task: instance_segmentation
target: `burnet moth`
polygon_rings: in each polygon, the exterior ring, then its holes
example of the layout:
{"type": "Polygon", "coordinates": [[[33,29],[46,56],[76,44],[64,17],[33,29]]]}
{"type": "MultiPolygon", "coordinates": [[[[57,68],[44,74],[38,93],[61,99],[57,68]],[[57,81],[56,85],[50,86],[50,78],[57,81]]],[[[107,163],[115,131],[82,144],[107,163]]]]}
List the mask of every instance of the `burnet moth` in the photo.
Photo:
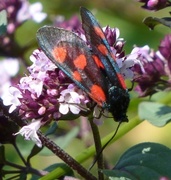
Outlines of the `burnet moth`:
{"type": "Polygon", "coordinates": [[[75,84],[89,95],[98,105],[104,109],[108,110],[113,116],[115,121],[120,122],[127,122],[128,120],[126,113],[130,100],[128,90],[124,81],[124,79],[120,72],[115,56],[112,52],[101,27],[95,18],[92,13],[85,8],[81,7],[80,12],[82,20],[82,27],[85,33],[86,39],[90,47],[88,47],[85,41],[84,41],[74,33],[70,31],[60,28],[49,26],[45,26],[39,29],[37,33],[37,37],[38,41],[40,47],[51,61],[57,65],[68,77],[72,79],[75,84]]]}

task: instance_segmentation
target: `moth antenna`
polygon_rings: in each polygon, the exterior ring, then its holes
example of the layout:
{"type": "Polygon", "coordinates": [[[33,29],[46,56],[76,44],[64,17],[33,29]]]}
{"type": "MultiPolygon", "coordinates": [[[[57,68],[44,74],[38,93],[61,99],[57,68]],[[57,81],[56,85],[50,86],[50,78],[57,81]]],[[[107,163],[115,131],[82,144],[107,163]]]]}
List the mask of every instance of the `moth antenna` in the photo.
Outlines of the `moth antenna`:
{"type": "Polygon", "coordinates": [[[111,116],[106,116],[105,114],[101,114],[106,118],[114,118],[111,116]]]}
{"type": "Polygon", "coordinates": [[[74,105],[80,108],[80,110],[85,111],[90,111],[90,108],[82,106],[82,105],[76,103],[72,103],[68,102],[70,103],[66,102],[60,102],[60,104],[63,104],[74,105]]]}
{"type": "Polygon", "coordinates": [[[106,147],[116,135],[122,122],[123,121],[120,121],[115,131],[114,132],[113,136],[109,139],[107,143],[102,147],[100,151],[96,156],[94,161],[90,167],[89,168],[89,172],[91,170],[97,161],[99,157],[103,151],[106,147]]]}

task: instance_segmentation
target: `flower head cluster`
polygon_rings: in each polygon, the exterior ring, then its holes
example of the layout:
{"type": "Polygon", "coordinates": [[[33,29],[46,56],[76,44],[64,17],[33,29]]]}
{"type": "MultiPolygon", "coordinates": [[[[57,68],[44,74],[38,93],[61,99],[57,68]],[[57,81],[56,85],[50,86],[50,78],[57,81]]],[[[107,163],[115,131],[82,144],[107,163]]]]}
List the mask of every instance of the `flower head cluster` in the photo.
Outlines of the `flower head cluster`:
{"type": "Polygon", "coordinates": [[[66,29],[72,31],[77,32],[81,32],[79,31],[83,32],[82,28],[81,23],[77,15],[73,15],[69,20],[64,20],[66,19],[62,16],[57,16],[55,19],[53,25],[54,23],[54,26],[66,29]]]}
{"type": "Polygon", "coordinates": [[[168,0],[137,0],[140,2],[145,3],[142,7],[149,10],[155,10],[156,11],[167,7],[171,5],[171,2],[168,0]]]}
{"type": "Polygon", "coordinates": [[[41,12],[42,10],[42,4],[38,2],[31,4],[26,0],[2,0],[0,4],[0,11],[5,10],[6,10],[7,14],[7,20],[8,24],[7,25],[7,29],[6,33],[2,36],[0,38],[0,43],[1,41],[0,47],[1,55],[8,56],[12,57],[17,56],[15,51],[17,50],[18,46],[18,45],[15,41],[15,32],[17,28],[23,24],[26,20],[30,20],[31,19],[38,23],[42,21],[47,17],[46,13],[41,12]]]}
{"type": "Polygon", "coordinates": [[[33,4],[28,4],[30,3],[26,0],[2,0],[0,6],[0,11],[5,10],[7,11],[8,24],[7,29],[7,33],[11,34],[14,33],[15,29],[25,21],[29,19],[33,19],[36,22],[40,22],[45,19],[46,15],[47,14],[40,12],[42,11],[42,7],[41,3],[38,2],[33,4]]]}
{"type": "Polygon", "coordinates": [[[20,83],[17,85],[9,88],[9,90],[4,93],[2,97],[4,105],[10,106],[9,112],[12,112],[17,109],[19,112],[19,116],[24,120],[31,120],[31,124],[22,128],[19,132],[28,140],[33,140],[39,146],[41,146],[40,141],[37,135],[36,131],[43,125],[49,123],[53,120],[66,119],[70,119],[74,118],[68,115],[71,113],[78,117],[79,114],[81,114],[81,111],[87,111],[87,104],[90,100],[89,99],[82,90],[81,90],[59,69],[49,60],[41,50],[35,50],[30,58],[33,63],[28,69],[30,74],[27,76],[20,79],[20,83]],[[64,116],[67,114],[67,117],[64,116]]]}
{"type": "Polygon", "coordinates": [[[139,59],[141,63],[140,65],[136,64],[133,69],[134,73],[135,73],[134,80],[134,81],[138,83],[138,84],[135,89],[138,92],[139,96],[146,96],[151,95],[158,91],[165,90],[169,88],[170,88],[171,78],[171,58],[170,60],[171,54],[170,50],[171,46],[171,35],[166,35],[164,39],[161,42],[158,51],[155,51],[149,48],[149,46],[145,46],[140,48],[138,47],[134,48],[134,52],[135,51],[140,54],[139,59]]]}
{"type": "Polygon", "coordinates": [[[125,44],[125,42],[123,38],[119,38],[120,34],[120,32],[118,28],[111,28],[108,26],[104,28],[103,29],[104,33],[112,51],[116,58],[116,61],[120,69],[121,73],[124,78],[124,79],[128,79],[132,80],[134,76],[134,74],[132,70],[132,68],[136,62],[139,56],[139,54],[137,52],[133,51],[128,55],[125,55],[125,53],[123,49],[125,44]]]}
{"type": "Polygon", "coordinates": [[[15,87],[10,87],[10,95],[5,93],[3,97],[5,105],[11,105],[10,112],[11,112],[18,107],[20,116],[24,119],[41,119],[43,124],[49,121],[53,120],[57,120],[61,118],[61,114],[67,114],[70,109],[72,113],[77,114],[82,110],[70,104],[75,104],[80,105],[88,102],[88,99],[85,99],[84,93],[79,90],[66,75],[51,62],[45,55],[41,50],[35,50],[30,58],[34,64],[28,68],[30,75],[20,79],[20,83],[15,87]],[[79,91],[79,94],[76,92],[79,91]]]}

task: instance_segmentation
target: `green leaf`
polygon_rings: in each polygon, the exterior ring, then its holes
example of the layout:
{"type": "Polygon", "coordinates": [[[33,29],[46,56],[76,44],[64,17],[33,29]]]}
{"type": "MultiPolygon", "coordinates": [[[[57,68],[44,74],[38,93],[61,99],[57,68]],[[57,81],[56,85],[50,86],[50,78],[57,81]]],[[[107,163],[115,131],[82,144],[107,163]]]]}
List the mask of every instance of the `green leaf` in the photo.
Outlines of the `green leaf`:
{"type": "Polygon", "coordinates": [[[27,180],[27,173],[23,172],[21,173],[20,174],[20,175],[18,179],[19,180],[27,180]]]}
{"type": "Polygon", "coordinates": [[[69,144],[70,142],[71,144],[72,139],[73,139],[78,135],[79,129],[80,128],[76,127],[74,128],[70,131],[64,136],[57,138],[56,141],[53,141],[59,146],[63,149],[67,147],[69,144]]]}
{"type": "MultiPolygon", "coordinates": [[[[65,149],[72,141],[78,134],[79,132],[79,128],[77,127],[73,128],[72,127],[71,131],[69,131],[66,135],[58,137],[55,136],[55,138],[51,138],[51,140],[54,140],[52,141],[60,147],[60,148],[65,149]]],[[[39,154],[43,155],[47,155],[45,156],[51,155],[51,151],[50,151],[46,148],[44,148],[42,152],[39,154]]]]}
{"type": "Polygon", "coordinates": [[[171,107],[160,103],[154,102],[143,102],[139,104],[138,110],[138,114],[141,120],[146,120],[150,122],[152,124],[156,126],[161,127],[167,124],[171,119],[171,107]]]}
{"type": "Polygon", "coordinates": [[[0,13],[0,36],[6,33],[7,19],[7,14],[5,10],[2,10],[0,13]]]}
{"type": "Polygon", "coordinates": [[[45,134],[45,136],[47,136],[51,134],[54,134],[57,128],[58,127],[56,122],[52,123],[52,124],[45,134]]]}
{"type": "Polygon", "coordinates": [[[55,163],[57,164],[53,164],[44,169],[46,171],[50,172],[56,169],[56,168],[60,168],[65,169],[65,168],[70,170],[71,171],[67,174],[69,175],[73,175],[73,173],[72,169],[68,167],[65,163],[55,163]]]}
{"type": "Polygon", "coordinates": [[[39,153],[43,148],[42,146],[41,148],[36,145],[34,145],[27,159],[27,162],[29,162],[31,158],[39,153]]]}
{"type": "MultiPolygon", "coordinates": [[[[62,172],[61,175],[62,176],[64,176],[63,172],[65,171],[66,170],[68,176],[72,176],[74,174],[71,168],[68,168],[70,167],[63,163],[55,163],[57,164],[53,164],[44,169],[44,171],[50,172],[54,170],[61,172],[60,171],[62,172]]],[[[36,180],[40,178],[40,176],[35,175],[34,174],[30,180],[36,180]]],[[[58,174],[59,176],[60,178],[60,174],[58,174]]],[[[49,179],[51,179],[50,176],[49,179]]]]}
{"type": "Polygon", "coordinates": [[[170,28],[171,26],[171,18],[169,17],[160,18],[152,17],[148,17],[144,19],[143,22],[145,24],[152,30],[153,30],[155,26],[161,24],[170,28]]]}
{"type": "Polygon", "coordinates": [[[140,180],[155,179],[161,179],[162,177],[166,179],[170,179],[171,177],[171,150],[165,146],[155,143],[141,143],[131,148],[125,152],[119,160],[119,161],[116,165],[113,170],[103,170],[104,174],[109,177],[110,177],[110,179],[114,178],[125,179],[123,178],[134,180],[142,179],[140,180]]]}

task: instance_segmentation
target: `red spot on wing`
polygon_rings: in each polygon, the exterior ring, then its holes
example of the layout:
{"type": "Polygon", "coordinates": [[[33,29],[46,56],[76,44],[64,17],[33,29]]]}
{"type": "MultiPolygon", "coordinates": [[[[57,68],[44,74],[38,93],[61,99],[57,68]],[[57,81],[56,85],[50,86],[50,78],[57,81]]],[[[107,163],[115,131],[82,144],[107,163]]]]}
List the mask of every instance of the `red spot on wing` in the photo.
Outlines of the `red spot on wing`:
{"type": "Polygon", "coordinates": [[[62,63],[66,60],[67,52],[67,50],[63,47],[54,47],[53,51],[52,52],[52,53],[54,57],[57,62],[62,63]]]}
{"type": "Polygon", "coordinates": [[[83,70],[87,64],[87,61],[85,55],[82,54],[80,55],[75,59],[73,60],[75,61],[73,61],[76,68],[81,69],[83,70]]]}
{"type": "Polygon", "coordinates": [[[98,57],[94,55],[92,57],[94,60],[96,64],[99,68],[103,68],[104,70],[104,67],[102,63],[98,57]]]}
{"type": "Polygon", "coordinates": [[[91,89],[89,90],[91,91],[90,94],[91,98],[96,102],[98,102],[96,103],[101,106],[104,104],[102,103],[106,101],[106,97],[104,92],[102,88],[100,86],[96,85],[92,85],[91,89]]]}
{"type": "Polygon", "coordinates": [[[103,55],[107,56],[108,52],[108,51],[105,45],[101,44],[97,47],[98,49],[103,55]]]}
{"type": "Polygon", "coordinates": [[[100,30],[102,29],[98,27],[94,27],[94,30],[98,36],[100,36],[103,40],[105,37],[105,36],[102,30],[100,30]]]}
{"type": "Polygon", "coordinates": [[[112,52],[111,54],[112,58],[116,61],[116,57],[112,52]]]}
{"type": "Polygon", "coordinates": [[[121,84],[121,86],[124,88],[122,89],[127,89],[124,79],[122,75],[117,73],[117,75],[118,79],[121,84]]]}
{"type": "Polygon", "coordinates": [[[72,75],[74,80],[76,80],[80,82],[82,78],[81,77],[80,73],[78,71],[74,71],[72,75]]]}

